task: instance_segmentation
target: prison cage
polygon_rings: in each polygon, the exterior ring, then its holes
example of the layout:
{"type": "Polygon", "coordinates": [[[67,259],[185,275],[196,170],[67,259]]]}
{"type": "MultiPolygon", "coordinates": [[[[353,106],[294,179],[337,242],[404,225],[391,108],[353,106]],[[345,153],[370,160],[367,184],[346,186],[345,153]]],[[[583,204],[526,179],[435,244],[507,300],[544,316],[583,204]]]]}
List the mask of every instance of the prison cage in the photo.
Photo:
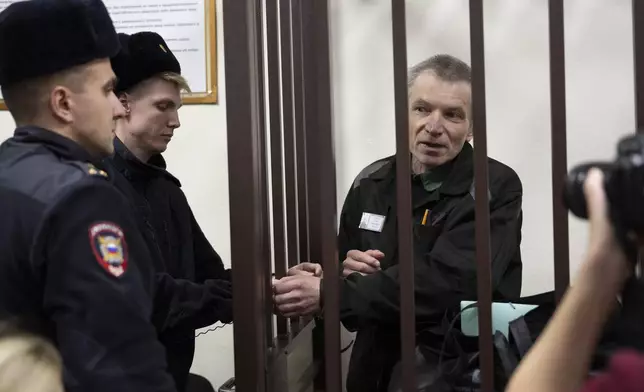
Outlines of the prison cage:
{"type": "MultiPolygon", "coordinates": [[[[336,235],[336,191],[331,92],[328,0],[223,0],[228,135],[231,242],[234,288],[235,390],[240,392],[291,391],[311,391],[316,373],[323,368],[326,391],[342,391],[341,378],[339,296],[338,279],[325,279],[323,320],[324,328],[324,367],[314,361],[311,350],[312,319],[284,319],[273,314],[271,278],[284,276],[288,268],[304,261],[315,260],[321,262],[326,277],[340,275],[336,235]]],[[[494,392],[490,251],[485,80],[483,0],[469,0],[469,12],[472,78],[473,121],[476,125],[475,169],[476,249],[481,392],[494,392]]],[[[414,268],[412,260],[411,197],[408,134],[407,55],[404,0],[390,0],[392,9],[397,173],[397,195],[401,301],[401,351],[404,391],[415,391],[415,371],[414,268]]],[[[553,234],[556,298],[561,298],[569,284],[568,212],[561,200],[567,169],[564,21],[564,0],[548,0],[551,125],[553,234]]],[[[639,0],[632,0],[635,80],[636,130],[644,128],[644,37],[644,3],[639,0]]]]}

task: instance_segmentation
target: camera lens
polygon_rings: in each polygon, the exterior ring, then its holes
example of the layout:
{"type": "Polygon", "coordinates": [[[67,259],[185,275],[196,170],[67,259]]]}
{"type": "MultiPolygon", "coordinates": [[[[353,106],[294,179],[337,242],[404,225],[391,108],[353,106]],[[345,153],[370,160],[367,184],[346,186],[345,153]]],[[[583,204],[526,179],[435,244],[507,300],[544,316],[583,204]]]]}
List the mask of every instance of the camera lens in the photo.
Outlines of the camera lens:
{"type": "Polygon", "coordinates": [[[576,216],[583,219],[587,219],[588,215],[587,206],[584,191],[584,184],[589,170],[594,167],[598,168],[604,172],[605,176],[605,181],[614,168],[614,164],[603,162],[596,162],[594,163],[586,163],[573,168],[569,173],[566,179],[564,190],[564,205],[576,216]]]}

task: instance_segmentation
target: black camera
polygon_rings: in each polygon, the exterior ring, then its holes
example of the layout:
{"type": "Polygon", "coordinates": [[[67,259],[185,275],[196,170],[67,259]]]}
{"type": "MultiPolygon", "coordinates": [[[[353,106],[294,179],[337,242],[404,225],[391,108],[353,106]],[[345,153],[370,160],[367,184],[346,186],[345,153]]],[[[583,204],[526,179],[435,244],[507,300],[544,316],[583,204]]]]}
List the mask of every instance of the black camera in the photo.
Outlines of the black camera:
{"type": "Polygon", "coordinates": [[[617,156],[614,162],[600,162],[584,163],[571,170],[567,177],[564,192],[564,202],[567,208],[575,215],[586,220],[588,216],[587,206],[583,188],[589,169],[596,167],[604,172],[604,186],[609,206],[610,217],[619,235],[644,230],[644,135],[639,133],[620,140],[617,147],[617,156]]]}

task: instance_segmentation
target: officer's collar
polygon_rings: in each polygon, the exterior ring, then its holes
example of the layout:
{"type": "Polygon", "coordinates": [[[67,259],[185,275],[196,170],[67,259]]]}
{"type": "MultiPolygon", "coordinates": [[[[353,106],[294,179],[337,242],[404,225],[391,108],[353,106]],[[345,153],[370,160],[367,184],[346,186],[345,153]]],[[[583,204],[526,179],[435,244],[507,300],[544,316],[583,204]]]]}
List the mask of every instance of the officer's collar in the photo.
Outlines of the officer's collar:
{"type": "MultiPolygon", "coordinates": [[[[471,145],[466,142],[461,151],[451,163],[451,169],[440,187],[440,193],[453,196],[468,193],[472,184],[473,176],[473,149],[471,145]]],[[[396,171],[395,156],[391,156],[391,164],[385,165],[370,176],[373,180],[395,179],[396,171]]]]}
{"type": "Polygon", "coordinates": [[[16,128],[14,135],[14,140],[24,143],[37,143],[42,145],[64,159],[75,161],[88,162],[100,167],[102,167],[101,160],[93,156],[86,150],[76,142],[62,135],[47,129],[35,126],[21,126],[16,128]]]}
{"type": "Polygon", "coordinates": [[[115,153],[113,159],[116,167],[120,171],[127,177],[150,178],[150,177],[163,176],[176,183],[180,188],[181,184],[180,181],[166,170],[167,165],[161,154],[156,154],[152,156],[148,162],[144,162],[137,158],[118,137],[114,137],[114,145],[115,153]]]}

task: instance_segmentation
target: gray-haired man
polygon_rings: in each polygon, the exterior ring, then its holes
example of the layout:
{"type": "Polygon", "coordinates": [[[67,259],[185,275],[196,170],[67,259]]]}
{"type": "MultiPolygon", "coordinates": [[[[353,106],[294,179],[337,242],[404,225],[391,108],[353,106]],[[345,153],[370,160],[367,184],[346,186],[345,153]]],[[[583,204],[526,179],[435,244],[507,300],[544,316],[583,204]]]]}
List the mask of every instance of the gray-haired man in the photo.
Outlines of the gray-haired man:
{"type": "MultiPolygon", "coordinates": [[[[448,55],[436,55],[412,67],[409,72],[409,129],[412,170],[412,192],[416,310],[418,344],[422,346],[432,372],[440,371],[432,362],[437,360],[446,332],[443,321],[458,313],[461,300],[476,300],[475,223],[473,184],[473,147],[468,143],[473,137],[471,110],[471,69],[463,61],[448,55]]],[[[341,318],[345,327],[358,333],[352,354],[347,384],[348,392],[397,390],[397,372],[393,369],[400,358],[399,335],[400,304],[399,299],[399,263],[397,257],[396,182],[395,155],[369,164],[356,178],[346,198],[340,219],[339,250],[343,258],[343,279],[341,285],[341,318]]],[[[516,173],[509,167],[489,158],[490,221],[492,254],[492,281],[495,299],[515,299],[521,294],[522,266],[520,251],[522,212],[522,184],[516,173]]],[[[287,316],[319,312],[323,278],[309,274],[301,274],[306,265],[289,271],[291,275],[275,283],[277,308],[287,316]]],[[[446,381],[438,376],[436,383],[446,381]]]]}

